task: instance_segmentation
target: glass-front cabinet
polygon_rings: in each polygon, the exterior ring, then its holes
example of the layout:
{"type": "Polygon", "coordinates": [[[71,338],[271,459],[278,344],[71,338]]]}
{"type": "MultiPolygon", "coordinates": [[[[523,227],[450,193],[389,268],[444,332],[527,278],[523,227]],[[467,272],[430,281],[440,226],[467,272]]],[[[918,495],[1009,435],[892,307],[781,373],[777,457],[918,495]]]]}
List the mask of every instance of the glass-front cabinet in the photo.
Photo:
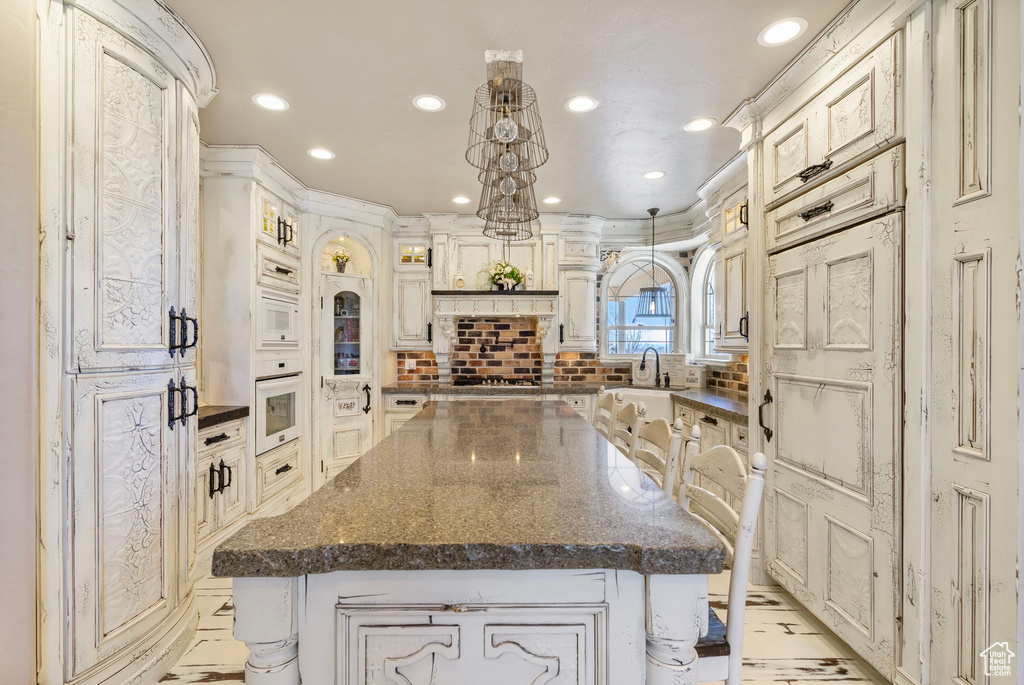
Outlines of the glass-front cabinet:
{"type": "Polygon", "coordinates": [[[373,422],[379,390],[376,386],[375,362],[373,281],[369,275],[339,274],[324,272],[321,277],[323,304],[320,332],[321,386],[320,406],[315,420],[319,437],[319,464],[314,463],[314,484],[318,486],[347,467],[373,445],[373,422]]]}

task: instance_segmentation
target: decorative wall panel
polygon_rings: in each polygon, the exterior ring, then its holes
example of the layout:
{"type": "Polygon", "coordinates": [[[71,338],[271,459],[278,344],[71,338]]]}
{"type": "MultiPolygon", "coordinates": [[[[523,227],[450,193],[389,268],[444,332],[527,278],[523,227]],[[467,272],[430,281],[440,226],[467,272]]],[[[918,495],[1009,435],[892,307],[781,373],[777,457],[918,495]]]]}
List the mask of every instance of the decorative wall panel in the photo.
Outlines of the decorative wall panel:
{"type": "Polygon", "coordinates": [[[870,69],[861,79],[827,105],[827,119],[828,153],[830,154],[845,147],[854,141],[874,131],[874,69],[870,69]]]}
{"type": "Polygon", "coordinates": [[[826,307],[827,345],[865,349],[871,349],[873,276],[872,257],[869,253],[848,257],[827,263],[826,268],[826,307]]]}
{"type": "Polygon", "coordinates": [[[870,537],[827,516],[827,566],[826,601],[836,608],[856,626],[870,635],[874,621],[873,612],[874,603],[873,599],[874,587],[873,541],[870,537]]]}
{"type": "Polygon", "coordinates": [[[808,512],[806,503],[787,493],[776,489],[774,498],[775,510],[774,530],[776,541],[776,561],[781,563],[802,583],[806,583],[807,573],[807,560],[808,512]]]}
{"type": "Polygon", "coordinates": [[[954,485],[955,545],[956,561],[953,580],[955,643],[960,648],[956,659],[958,676],[961,680],[972,685],[989,681],[984,675],[980,654],[990,643],[989,632],[989,562],[990,500],[988,494],[954,485]]]}
{"type": "Polygon", "coordinates": [[[335,429],[333,435],[333,454],[336,459],[346,457],[355,456],[359,456],[362,452],[361,446],[362,442],[361,428],[347,428],[345,429],[335,429]]]}
{"type": "Polygon", "coordinates": [[[978,459],[990,459],[989,440],[991,374],[989,362],[990,354],[991,323],[990,318],[991,300],[990,249],[977,252],[960,254],[955,257],[954,290],[954,334],[953,357],[955,436],[954,450],[959,454],[978,459]]]}
{"type": "Polygon", "coordinates": [[[806,122],[801,122],[800,125],[775,143],[772,150],[772,157],[774,165],[774,184],[777,185],[793,177],[807,166],[808,152],[807,129],[806,122]]]}
{"type": "Polygon", "coordinates": [[[775,348],[806,348],[807,322],[806,310],[807,290],[807,269],[776,275],[775,302],[775,348]]]}
{"type": "Polygon", "coordinates": [[[958,129],[958,197],[956,202],[963,202],[990,195],[991,122],[990,117],[991,83],[991,22],[990,18],[991,0],[960,0],[956,10],[956,36],[958,77],[957,81],[958,129]]]}

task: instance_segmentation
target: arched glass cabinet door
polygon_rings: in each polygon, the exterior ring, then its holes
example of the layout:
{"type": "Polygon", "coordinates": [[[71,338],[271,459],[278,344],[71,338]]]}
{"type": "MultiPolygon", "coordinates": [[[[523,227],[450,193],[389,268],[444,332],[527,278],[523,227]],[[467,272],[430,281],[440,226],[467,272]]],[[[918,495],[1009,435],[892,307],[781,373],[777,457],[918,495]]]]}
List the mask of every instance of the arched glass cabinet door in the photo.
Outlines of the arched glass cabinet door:
{"type": "Polygon", "coordinates": [[[335,294],[333,304],[334,376],[357,375],[363,372],[361,354],[362,333],[360,317],[361,299],[358,294],[350,291],[341,291],[335,294]]]}

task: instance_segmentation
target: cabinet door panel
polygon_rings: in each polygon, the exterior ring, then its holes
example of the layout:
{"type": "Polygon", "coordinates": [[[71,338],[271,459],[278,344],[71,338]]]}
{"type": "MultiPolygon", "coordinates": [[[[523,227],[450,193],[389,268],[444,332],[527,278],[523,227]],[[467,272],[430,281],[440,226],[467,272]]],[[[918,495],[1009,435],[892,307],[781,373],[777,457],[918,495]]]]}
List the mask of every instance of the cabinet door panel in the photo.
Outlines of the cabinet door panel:
{"type": "Polygon", "coordinates": [[[75,35],[72,74],[73,142],[72,181],[73,333],[70,369],[133,368],[171,364],[169,307],[177,304],[177,262],[175,194],[176,87],[174,78],[150,55],[82,12],[74,12],[72,18],[75,35]]]}
{"type": "Polygon", "coordinates": [[[597,345],[596,334],[596,280],[593,272],[562,274],[560,289],[561,313],[561,323],[564,327],[563,342],[560,348],[566,350],[595,350],[597,345]]]}
{"type": "Polygon", "coordinates": [[[394,323],[395,339],[394,344],[395,348],[420,347],[428,347],[427,324],[431,315],[429,308],[429,274],[411,276],[401,276],[396,278],[394,293],[394,315],[397,319],[394,323]]]}
{"type": "Polygon", "coordinates": [[[723,256],[723,272],[724,278],[722,290],[723,310],[722,328],[723,332],[723,347],[733,348],[747,348],[747,340],[744,334],[748,329],[742,322],[747,313],[746,272],[746,249],[744,248],[723,256]]]}
{"type": "Polygon", "coordinates": [[[218,476],[216,472],[216,464],[214,459],[204,459],[197,463],[194,493],[195,511],[194,515],[197,545],[202,545],[209,536],[217,530],[217,494],[210,492],[211,485],[216,488],[218,481],[218,476]]]}
{"type": "MultiPolygon", "coordinates": [[[[176,523],[178,519],[176,445],[182,433],[181,421],[168,425],[168,384],[174,381],[173,370],[140,374],[79,377],[74,384],[71,448],[73,507],[70,514],[73,578],[70,601],[75,616],[70,670],[76,675],[122,649],[167,617],[175,602],[177,578],[176,523]]],[[[179,403],[177,390],[169,394],[179,403]]]]}
{"type": "Polygon", "coordinates": [[[219,500],[218,522],[217,529],[222,528],[232,523],[245,513],[246,509],[245,496],[247,482],[246,471],[246,447],[244,443],[225,450],[216,457],[216,467],[220,467],[222,460],[225,467],[225,476],[227,482],[222,492],[216,496],[219,500]]]}
{"type": "MultiPolygon", "coordinates": [[[[178,177],[180,184],[178,188],[178,293],[171,303],[190,317],[199,318],[198,280],[199,260],[199,177],[200,133],[198,111],[192,96],[178,83],[179,102],[178,177]]],[[[187,331],[189,345],[196,340],[196,346],[185,349],[183,354],[176,357],[179,365],[191,366],[195,364],[198,344],[198,334],[190,321],[184,330],[178,331],[184,340],[187,331]]]]}

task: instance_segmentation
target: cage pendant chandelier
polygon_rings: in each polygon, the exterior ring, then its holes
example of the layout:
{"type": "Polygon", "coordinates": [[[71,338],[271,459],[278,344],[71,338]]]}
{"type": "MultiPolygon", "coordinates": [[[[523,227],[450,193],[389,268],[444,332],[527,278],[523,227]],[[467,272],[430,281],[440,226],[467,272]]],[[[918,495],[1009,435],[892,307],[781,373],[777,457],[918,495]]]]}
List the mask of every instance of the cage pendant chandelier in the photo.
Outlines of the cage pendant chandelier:
{"type": "Polygon", "coordinates": [[[532,222],[539,217],[533,185],[536,180],[535,169],[544,164],[549,156],[545,141],[535,91],[522,81],[522,51],[487,51],[485,55],[487,81],[475,91],[466,160],[478,170],[478,179],[483,187],[476,215],[485,221],[483,234],[507,243],[533,239],[532,222]]]}
{"type": "Polygon", "coordinates": [[[656,207],[647,210],[651,217],[651,273],[652,285],[641,288],[638,294],[638,304],[636,313],[633,319],[634,323],[642,322],[643,319],[668,319],[674,323],[671,299],[667,289],[657,284],[655,257],[655,217],[660,210],[656,207]]]}

